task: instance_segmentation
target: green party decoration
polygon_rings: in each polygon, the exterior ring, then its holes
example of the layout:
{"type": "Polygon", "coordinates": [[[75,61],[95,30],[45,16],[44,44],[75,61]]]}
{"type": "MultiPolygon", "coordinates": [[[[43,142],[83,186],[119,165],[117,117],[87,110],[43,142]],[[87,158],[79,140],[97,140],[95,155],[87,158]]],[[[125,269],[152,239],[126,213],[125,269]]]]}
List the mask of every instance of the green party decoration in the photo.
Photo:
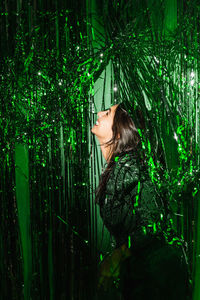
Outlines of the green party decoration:
{"type": "Polygon", "coordinates": [[[32,250],[31,236],[30,213],[30,201],[29,178],[28,155],[28,150],[27,145],[17,144],[16,142],[15,149],[15,167],[16,189],[16,196],[18,217],[19,227],[19,234],[21,241],[22,248],[21,248],[23,260],[24,284],[24,298],[29,300],[30,296],[32,276],[32,250]]]}
{"type": "Polygon", "coordinates": [[[1,171],[0,193],[3,197],[1,202],[0,253],[1,297],[12,299],[38,299],[53,298],[66,299],[93,299],[94,280],[88,274],[95,274],[97,257],[101,259],[105,253],[100,256],[101,249],[97,248],[97,209],[94,203],[94,190],[102,163],[96,155],[96,146],[89,131],[95,122],[94,95],[94,85],[101,77],[104,86],[102,96],[97,100],[103,104],[108,90],[108,76],[111,93],[111,105],[120,100],[125,102],[136,123],[138,118],[133,107],[141,110],[146,123],[146,130],[139,131],[147,158],[150,177],[155,184],[158,192],[165,195],[168,200],[173,213],[170,222],[179,235],[183,237],[187,245],[187,255],[194,291],[194,300],[198,300],[200,275],[199,260],[200,243],[199,230],[199,148],[200,144],[199,87],[198,80],[199,66],[198,20],[200,7],[196,1],[182,3],[174,0],[158,1],[99,2],[88,1],[79,5],[75,2],[70,4],[62,1],[55,3],[40,1],[34,4],[24,1],[12,3],[8,0],[1,3],[1,52],[0,87],[1,99],[0,122],[0,157],[1,171]],[[89,141],[92,145],[94,150],[88,149],[89,141]],[[20,167],[12,171],[15,165],[20,167]],[[106,72],[109,65],[111,72],[106,72]]]}

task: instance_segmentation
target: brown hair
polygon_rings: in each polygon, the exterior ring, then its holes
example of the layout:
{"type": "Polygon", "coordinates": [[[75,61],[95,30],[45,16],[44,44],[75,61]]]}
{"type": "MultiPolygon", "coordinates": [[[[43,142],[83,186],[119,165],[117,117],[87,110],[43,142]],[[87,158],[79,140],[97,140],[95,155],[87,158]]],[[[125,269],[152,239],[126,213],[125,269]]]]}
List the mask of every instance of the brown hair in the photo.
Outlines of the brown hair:
{"type": "MultiPolygon", "coordinates": [[[[123,107],[121,102],[117,107],[115,111],[112,128],[113,134],[112,138],[107,142],[101,145],[108,145],[105,147],[111,146],[110,155],[111,157],[107,166],[105,170],[101,176],[99,185],[95,192],[95,197],[96,203],[100,203],[102,197],[105,190],[106,184],[109,178],[110,172],[113,167],[115,163],[115,157],[127,152],[133,151],[134,154],[138,156],[139,152],[139,149],[141,153],[141,148],[140,137],[136,127],[132,119],[128,113],[123,107]],[[120,137],[117,136],[120,135],[120,137]]],[[[137,112],[140,114],[140,121],[141,119],[141,113],[137,112]]]]}

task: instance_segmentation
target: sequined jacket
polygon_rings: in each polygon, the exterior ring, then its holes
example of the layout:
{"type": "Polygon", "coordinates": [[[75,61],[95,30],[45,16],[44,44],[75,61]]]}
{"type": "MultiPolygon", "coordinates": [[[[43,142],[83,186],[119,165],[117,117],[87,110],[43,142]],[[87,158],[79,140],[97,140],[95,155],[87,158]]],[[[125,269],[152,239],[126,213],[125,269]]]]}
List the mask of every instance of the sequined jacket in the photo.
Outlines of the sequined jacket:
{"type": "Polygon", "coordinates": [[[107,229],[114,238],[116,242],[115,246],[118,247],[125,243],[129,246],[128,243],[137,244],[141,243],[148,236],[167,237],[167,233],[169,224],[169,217],[165,203],[157,193],[154,184],[153,184],[145,167],[140,164],[137,158],[130,152],[119,157],[111,171],[106,187],[105,193],[100,205],[100,214],[107,229]]]}

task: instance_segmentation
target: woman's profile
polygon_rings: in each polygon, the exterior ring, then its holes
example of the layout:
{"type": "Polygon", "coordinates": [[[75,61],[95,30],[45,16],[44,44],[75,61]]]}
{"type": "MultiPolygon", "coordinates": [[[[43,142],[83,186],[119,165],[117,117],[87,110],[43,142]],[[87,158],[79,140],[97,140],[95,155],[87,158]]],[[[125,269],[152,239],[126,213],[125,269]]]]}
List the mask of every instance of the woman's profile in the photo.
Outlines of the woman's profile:
{"type": "Polygon", "coordinates": [[[96,202],[100,208],[100,214],[103,221],[108,230],[115,240],[115,245],[112,253],[103,260],[99,268],[98,285],[98,290],[102,291],[102,295],[108,293],[110,288],[115,284],[122,295],[123,299],[128,300],[132,299],[136,300],[149,299],[159,300],[178,299],[184,300],[191,299],[191,288],[189,288],[189,282],[188,267],[186,261],[186,257],[181,243],[172,243],[174,239],[178,240],[170,226],[169,217],[169,212],[167,204],[157,193],[155,188],[148,174],[147,167],[145,161],[145,154],[142,148],[139,134],[134,122],[130,115],[125,108],[124,104],[120,103],[112,106],[104,111],[98,112],[98,119],[91,131],[99,140],[102,153],[107,163],[107,167],[100,177],[99,185],[96,191],[96,202]]]}

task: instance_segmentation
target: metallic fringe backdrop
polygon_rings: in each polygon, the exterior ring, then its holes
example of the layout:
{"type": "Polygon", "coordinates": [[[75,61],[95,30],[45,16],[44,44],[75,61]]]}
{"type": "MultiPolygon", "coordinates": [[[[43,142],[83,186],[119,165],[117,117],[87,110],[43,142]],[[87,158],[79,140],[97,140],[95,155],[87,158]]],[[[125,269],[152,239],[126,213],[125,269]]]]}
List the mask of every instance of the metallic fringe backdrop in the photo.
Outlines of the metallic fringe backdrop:
{"type": "Polygon", "coordinates": [[[95,203],[94,192],[98,184],[99,177],[105,165],[95,139],[90,130],[96,120],[96,113],[107,106],[115,104],[120,99],[126,102],[132,111],[135,106],[141,109],[148,125],[146,134],[140,131],[142,142],[148,157],[150,175],[160,193],[166,193],[173,211],[172,226],[185,241],[193,289],[193,300],[200,300],[200,210],[199,199],[200,99],[199,29],[200,6],[198,1],[168,0],[97,1],[93,0],[80,1],[4,0],[0,4],[0,33],[1,37],[0,78],[1,107],[0,112],[0,193],[1,197],[0,240],[0,298],[16,300],[21,299],[76,299],[80,300],[93,299],[96,269],[101,256],[110,251],[112,240],[102,223],[95,203]]]}

